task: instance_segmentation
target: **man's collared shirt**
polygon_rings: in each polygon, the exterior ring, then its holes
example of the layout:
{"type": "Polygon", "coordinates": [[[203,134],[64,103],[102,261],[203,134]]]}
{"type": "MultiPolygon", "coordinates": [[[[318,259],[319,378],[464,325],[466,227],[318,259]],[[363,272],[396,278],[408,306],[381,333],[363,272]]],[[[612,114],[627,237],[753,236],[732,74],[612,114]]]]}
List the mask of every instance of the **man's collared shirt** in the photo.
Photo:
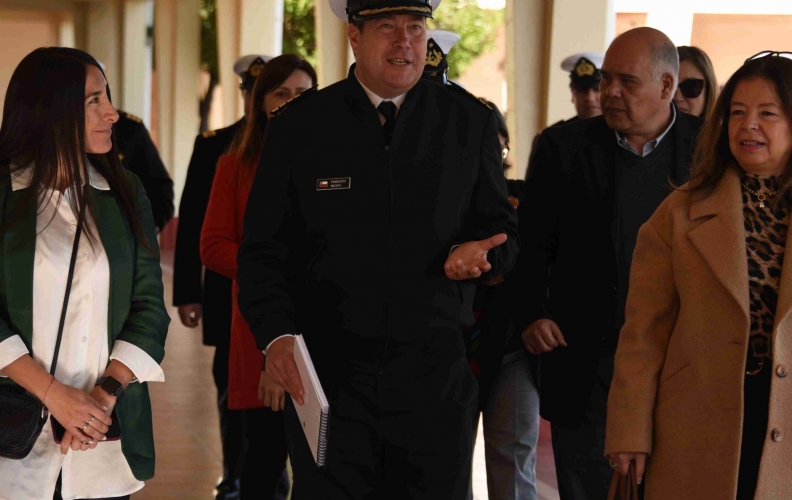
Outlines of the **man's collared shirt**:
{"type": "MultiPolygon", "coordinates": [[[[379,96],[375,93],[366,87],[358,77],[358,81],[370,100],[376,110],[383,101],[389,101],[393,102],[397,109],[397,114],[406,97],[406,93],[391,99],[386,99],[379,96]]],[[[380,113],[378,113],[382,126],[385,122],[385,117],[380,113]]]]}
{"type": "Polygon", "coordinates": [[[662,134],[653,140],[646,143],[643,148],[643,152],[641,154],[631,146],[622,132],[615,131],[618,145],[624,149],[640,157],[645,157],[655,150],[656,148],[668,133],[675,123],[676,119],[676,110],[675,106],[671,106],[672,114],[672,121],[662,134]]]}

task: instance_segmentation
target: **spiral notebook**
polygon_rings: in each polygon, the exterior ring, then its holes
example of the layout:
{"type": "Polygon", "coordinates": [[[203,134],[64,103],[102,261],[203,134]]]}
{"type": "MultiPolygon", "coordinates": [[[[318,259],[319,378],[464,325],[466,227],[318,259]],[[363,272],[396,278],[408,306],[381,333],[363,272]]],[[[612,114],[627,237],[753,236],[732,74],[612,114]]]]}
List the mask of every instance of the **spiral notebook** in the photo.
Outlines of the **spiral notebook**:
{"type": "Polygon", "coordinates": [[[330,409],[329,404],[317,375],[308,350],[302,335],[297,335],[294,346],[294,357],[304,390],[304,405],[299,405],[293,400],[295,408],[306,438],[318,467],[323,467],[325,463],[327,447],[329,416],[330,409]]]}

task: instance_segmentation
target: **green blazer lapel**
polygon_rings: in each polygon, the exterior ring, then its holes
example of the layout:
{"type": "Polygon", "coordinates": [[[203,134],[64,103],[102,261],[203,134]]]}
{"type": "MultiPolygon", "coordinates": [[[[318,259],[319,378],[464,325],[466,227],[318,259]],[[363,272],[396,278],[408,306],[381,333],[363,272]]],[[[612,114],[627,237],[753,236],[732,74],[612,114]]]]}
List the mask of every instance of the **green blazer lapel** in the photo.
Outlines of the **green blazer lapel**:
{"type": "Polygon", "coordinates": [[[131,301],[132,282],[134,274],[134,240],[123,216],[119,205],[112,192],[94,189],[97,214],[97,229],[109,262],[110,280],[110,290],[108,310],[108,344],[111,349],[127,318],[131,301]]]}
{"type": "MultiPolygon", "coordinates": [[[[37,206],[35,202],[25,209],[12,227],[7,228],[3,237],[2,259],[4,284],[0,293],[4,294],[9,317],[15,333],[19,334],[30,351],[32,344],[32,329],[33,275],[36,235],[36,218],[37,206]]],[[[12,191],[9,184],[5,190],[3,202],[0,206],[4,209],[3,220],[8,222],[16,209],[20,207],[22,200],[27,190],[12,191]]]]}

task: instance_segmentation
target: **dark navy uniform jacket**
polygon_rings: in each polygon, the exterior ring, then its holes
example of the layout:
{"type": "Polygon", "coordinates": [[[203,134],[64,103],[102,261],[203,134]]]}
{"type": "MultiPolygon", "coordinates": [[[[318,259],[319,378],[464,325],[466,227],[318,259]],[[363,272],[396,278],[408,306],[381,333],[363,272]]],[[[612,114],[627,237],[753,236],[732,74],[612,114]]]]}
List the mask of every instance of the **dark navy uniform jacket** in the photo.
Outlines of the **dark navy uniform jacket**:
{"type": "Polygon", "coordinates": [[[230,337],[231,309],[231,280],[208,269],[204,270],[200,257],[200,235],[215,175],[217,163],[221,155],[226,153],[238,131],[244,127],[244,120],[240,120],[231,126],[197,136],[187,175],[179,209],[179,221],[174,261],[173,305],[178,306],[189,304],[203,304],[203,344],[216,346],[220,342],[228,343],[230,337]]]}
{"type": "Polygon", "coordinates": [[[512,267],[519,249],[516,214],[508,199],[496,118],[490,109],[463,90],[421,79],[408,93],[398,115],[391,146],[386,148],[378,113],[354,75],[354,66],[348,78],[323,90],[296,99],[269,123],[259,166],[247,206],[244,238],[239,254],[239,306],[262,349],[282,334],[303,333],[318,372],[376,373],[385,370],[416,370],[455,356],[465,358],[461,327],[472,322],[472,302],[476,283],[505,273],[512,267]],[[443,265],[454,245],[487,238],[505,232],[509,241],[488,253],[492,269],[478,280],[452,281],[445,276],[443,265]]]}
{"type": "Polygon", "coordinates": [[[140,118],[119,110],[119,120],[114,126],[120,158],[124,168],[134,173],[140,178],[150,202],[156,228],[160,232],[174,215],[174,194],[173,183],[145,126],[140,118]]]}

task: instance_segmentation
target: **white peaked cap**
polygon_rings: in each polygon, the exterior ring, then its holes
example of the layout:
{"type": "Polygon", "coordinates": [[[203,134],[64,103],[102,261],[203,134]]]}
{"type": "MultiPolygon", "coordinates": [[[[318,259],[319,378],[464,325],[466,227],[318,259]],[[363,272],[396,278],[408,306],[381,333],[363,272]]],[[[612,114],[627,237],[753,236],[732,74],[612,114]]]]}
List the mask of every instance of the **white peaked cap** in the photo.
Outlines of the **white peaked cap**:
{"type": "Polygon", "coordinates": [[[450,31],[442,30],[427,30],[427,40],[432,39],[440,48],[444,54],[448,55],[452,48],[460,41],[461,37],[459,34],[450,31]]]}
{"type": "Polygon", "coordinates": [[[261,58],[265,63],[270,61],[273,57],[263,55],[255,54],[241,56],[235,63],[233,67],[234,71],[238,76],[242,77],[250,68],[253,63],[256,59],[261,58]]]}
{"type": "MultiPolygon", "coordinates": [[[[348,23],[349,19],[348,15],[346,11],[347,4],[347,0],[328,0],[332,11],[338,18],[347,23],[348,23]]],[[[433,12],[436,11],[442,1],[443,0],[432,0],[431,3],[433,12]]]]}
{"type": "Polygon", "coordinates": [[[601,69],[604,59],[604,54],[595,52],[583,52],[568,57],[561,63],[561,67],[564,71],[571,72],[574,70],[578,62],[582,58],[587,58],[597,69],[601,69]]]}

